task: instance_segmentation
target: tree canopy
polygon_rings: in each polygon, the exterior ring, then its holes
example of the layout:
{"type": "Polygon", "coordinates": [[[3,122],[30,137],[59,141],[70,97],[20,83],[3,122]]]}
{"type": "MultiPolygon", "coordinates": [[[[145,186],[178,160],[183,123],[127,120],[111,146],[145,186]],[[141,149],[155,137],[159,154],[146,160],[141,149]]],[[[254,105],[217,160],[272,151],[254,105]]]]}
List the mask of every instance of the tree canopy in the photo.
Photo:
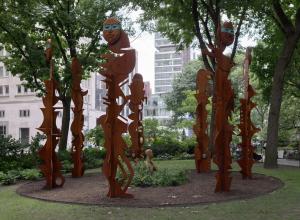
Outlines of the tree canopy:
{"type": "Polygon", "coordinates": [[[2,59],[8,70],[14,75],[18,75],[22,81],[24,79],[25,86],[33,89],[42,94],[44,91],[43,81],[49,78],[49,69],[44,60],[45,43],[48,38],[52,38],[54,50],[54,58],[56,65],[55,77],[60,84],[59,97],[63,104],[62,133],[62,137],[60,143],[60,149],[66,148],[70,116],[70,87],[72,81],[70,67],[72,57],[77,57],[82,65],[84,71],[84,75],[88,76],[91,71],[95,71],[97,67],[97,58],[101,52],[105,47],[100,47],[102,24],[105,19],[110,16],[121,16],[118,12],[124,6],[124,1],[118,0],[111,1],[111,0],[96,1],[92,0],[66,0],[62,1],[52,0],[8,0],[0,2],[0,41],[9,53],[9,56],[2,59]]]}

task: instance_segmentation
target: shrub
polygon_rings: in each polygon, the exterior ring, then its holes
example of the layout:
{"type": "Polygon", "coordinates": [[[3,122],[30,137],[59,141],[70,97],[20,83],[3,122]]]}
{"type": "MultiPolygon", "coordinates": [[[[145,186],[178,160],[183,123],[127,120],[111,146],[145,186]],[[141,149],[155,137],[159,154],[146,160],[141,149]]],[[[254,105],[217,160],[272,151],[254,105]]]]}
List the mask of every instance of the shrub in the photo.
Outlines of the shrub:
{"type": "Polygon", "coordinates": [[[194,154],[191,154],[184,152],[180,154],[175,156],[173,159],[182,160],[187,160],[194,159],[194,154]]]}
{"type": "Polygon", "coordinates": [[[169,160],[173,159],[173,156],[169,154],[166,153],[164,154],[159,155],[154,159],[159,160],[169,160]]]}
{"type": "MultiPolygon", "coordinates": [[[[157,186],[175,186],[183,184],[187,181],[187,173],[183,170],[158,169],[156,172],[152,173],[148,170],[144,162],[143,161],[134,166],[134,172],[135,174],[133,179],[130,185],[142,187],[157,186]]],[[[119,172],[118,171],[117,177],[119,180],[121,176],[119,172]]]]}
{"type": "Polygon", "coordinates": [[[15,184],[18,177],[19,176],[16,176],[13,172],[9,172],[3,176],[1,182],[2,185],[10,185],[15,184]]]}
{"type": "Polygon", "coordinates": [[[156,156],[165,154],[174,155],[184,152],[184,149],[182,145],[178,140],[169,138],[160,138],[156,140],[155,140],[151,146],[149,148],[153,150],[153,154],[156,156]]]}
{"type": "Polygon", "coordinates": [[[24,169],[26,170],[22,170],[20,173],[21,177],[21,179],[28,180],[36,180],[40,178],[41,176],[41,174],[39,170],[35,169],[24,169]]]}
{"type": "Polygon", "coordinates": [[[62,162],[61,160],[62,167],[61,172],[63,173],[67,173],[72,171],[73,167],[73,162],[68,160],[63,160],[62,162]]]}
{"type": "Polygon", "coordinates": [[[182,141],[182,144],[184,148],[184,151],[189,154],[194,154],[194,149],[197,143],[196,138],[194,137],[189,137],[191,138],[187,138],[182,141]]]}
{"type": "Polygon", "coordinates": [[[19,169],[34,168],[40,163],[37,152],[40,147],[41,147],[40,142],[45,136],[38,134],[32,138],[31,144],[26,144],[19,141],[15,139],[10,136],[5,137],[5,136],[0,135],[0,169],[4,172],[11,170],[19,169]]]}
{"type": "Polygon", "coordinates": [[[103,163],[103,159],[105,158],[105,150],[100,148],[96,148],[97,147],[93,148],[85,148],[84,151],[84,160],[85,168],[88,169],[97,168],[101,167],[103,163]]]}

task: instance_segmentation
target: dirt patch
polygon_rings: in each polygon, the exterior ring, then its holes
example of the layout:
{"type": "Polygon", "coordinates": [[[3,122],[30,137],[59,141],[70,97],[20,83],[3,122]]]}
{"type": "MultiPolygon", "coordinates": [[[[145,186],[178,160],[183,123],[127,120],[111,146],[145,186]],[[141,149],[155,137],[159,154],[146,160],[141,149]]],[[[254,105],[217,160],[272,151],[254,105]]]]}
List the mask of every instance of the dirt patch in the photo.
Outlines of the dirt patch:
{"type": "Polygon", "coordinates": [[[190,171],[188,183],[180,186],[172,187],[132,187],[128,189],[128,192],[134,195],[133,199],[106,198],[106,194],[108,191],[108,185],[106,180],[102,174],[90,174],[80,178],[75,178],[67,177],[64,187],[51,190],[46,190],[42,189],[45,183],[44,181],[31,182],[21,185],[17,190],[18,193],[25,196],[50,201],[58,202],[110,206],[143,207],[176,206],[183,206],[197,204],[214,203],[232,200],[249,199],[269,193],[283,186],[283,184],[279,179],[272,177],[259,174],[254,174],[252,180],[243,180],[238,172],[232,172],[231,176],[233,177],[231,191],[224,193],[214,193],[215,181],[215,172],[204,174],[198,174],[194,171],[190,171]]]}

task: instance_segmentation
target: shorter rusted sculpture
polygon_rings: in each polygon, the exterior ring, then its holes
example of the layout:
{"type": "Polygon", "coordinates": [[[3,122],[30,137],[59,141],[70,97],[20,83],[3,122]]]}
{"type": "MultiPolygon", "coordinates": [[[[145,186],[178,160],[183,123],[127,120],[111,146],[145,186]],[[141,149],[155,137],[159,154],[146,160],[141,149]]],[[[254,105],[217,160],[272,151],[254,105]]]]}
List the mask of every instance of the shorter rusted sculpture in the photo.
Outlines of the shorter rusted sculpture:
{"type": "Polygon", "coordinates": [[[104,135],[105,139],[104,146],[106,150],[106,156],[103,165],[103,173],[108,180],[109,188],[108,197],[134,197],[126,192],[132,180],[134,173],[129,160],[126,156],[125,151],[127,147],[126,143],[121,135],[127,132],[127,119],[120,115],[127,101],[127,99],[121,88],[127,81],[128,76],[135,66],[135,50],[130,48],[129,40],[127,35],[121,28],[120,21],[114,18],[108,18],[103,25],[103,35],[108,44],[108,49],[112,52],[100,56],[108,61],[102,64],[100,74],[105,77],[104,82],[106,83],[107,95],[104,99],[107,106],[106,110],[106,114],[101,116],[98,120],[104,131],[104,135]],[[123,177],[121,181],[116,180],[116,175],[118,168],[121,172],[123,177]],[[124,167],[125,164],[126,170],[124,167]]]}
{"type": "Polygon", "coordinates": [[[193,127],[194,132],[197,138],[197,144],[194,151],[195,155],[195,159],[196,169],[198,173],[203,172],[209,172],[211,168],[211,158],[208,146],[209,139],[207,133],[207,114],[206,106],[208,103],[208,93],[207,95],[208,84],[210,76],[210,72],[206,70],[200,69],[197,74],[196,87],[196,92],[195,96],[197,100],[196,119],[196,123],[193,127]]]}
{"type": "Polygon", "coordinates": [[[47,48],[45,52],[46,60],[50,65],[50,79],[45,81],[46,91],[46,95],[43,99],[44,108],[41,108],[44,118],[42,125],[37,129],[45,133],[47,137],[46,144],[38,151],[39,155],[43,162],[40,166],[41,171],[46,179],[46,184],[45,188],[51,189],[51,188],[63,186],[65,180],[60,171],[62,166],[57,157],[55,150],[57,144],[61,135],[60,131],[56,125],[56,119],[59,112],[54,110],[58,109],[62,109],[58,107],[53,107],[58,103],[58,98],[55,94],[55,92],[58,88],[58,85],[54,78],[54,63],[52,59],[52,54],[51,41],[49,38],[47,48]]]}
{"type": "Polygon", "coordinates": [[[131,144],[132,142],[131,149],[131,155],[136,162],[140,159],[143,158],[143,146],[144,142],[143,129],[142,119],[143,107],[143,101],[146,99],[145,94],[143,78],[141,74],[136,73],[133,77],[132,82],[129,86],[131,94],[132,95],[126,96],[129,101],[129,107],[132,113],[127,117],[132,120],[128,128],[129,133],[131,138],[131,144]]]}
{"type": "Polygon", "coordinates": [[[157,167],[155,165],[152,160],[153,158],[153,153],[151,149],[146,149],[148,150],[145,150],[146,159],[145,163],[148,170],[152,173],[155,171],[157,171],[157,167]]]}
{"type": "Polygon", "coordinates": [[[249,67],[251,63],[251,48],[247,48],[245,57],[244,62],[244,84],[245,82],[244,89],[245,89],[244,94],[244,98],[240,100],[241,105],[240,112],[240,122],[239,126],[241,133],[238,135],[242,137],[242,143],[238,145],[242,151],[241,158],[237,162],[241,168],[241,172],[243,179],[252,178],[252,166],[255,161],[253,157],[254,152],[251,144],[251,140],[253,135],[260,130],[253,125],[251,121],[251,110],[256,106],[251,100],[255,93],[252,87],[249,83],[249,67]]]}
{"type": "Polygon", "coordinates": [[[216,179],[217,181],[215,191],[216,192],[230,191],[232,177],[230,177],[231,161],[232,163],[230,148],[230,143],[232,139],[233,127],[228,121],[229,118],[234,107],[234,94],[229,78],[230,71],[234,64],[230,57],[225,56],[223,53],[226,47],[232,44],[234,40],[234,32],[232,22],[224,22],[224,25],[218,27],[218,41],[215,48],[210,44],[211,51],[206,54],[216,59],[217,66],[215,76],[215,97],[213,105],[215,109],[214,136],[215,151],[214,160],[219,169],[216,174],[216,179]]]}
{"type": "Polygon", "coordinates": [[[83,98],[87,93],[89,91],[82,91],[80,84],[82,77],[82,69],[78,60],[75,56],[72,60],[71,72],[72,74],[72,91],[71,95],[74,105],[72,109],[74,116],[73,121],[71,125],[71,131],[73,136],[71,152],[74,166],[72,172],[72,177],[79,177],[83,176],[84,170],[83,155],[82,151],[84,146],[83,144],[84,140],[84,136],[82,130],[84,124],[83,105],[83,98]]]}

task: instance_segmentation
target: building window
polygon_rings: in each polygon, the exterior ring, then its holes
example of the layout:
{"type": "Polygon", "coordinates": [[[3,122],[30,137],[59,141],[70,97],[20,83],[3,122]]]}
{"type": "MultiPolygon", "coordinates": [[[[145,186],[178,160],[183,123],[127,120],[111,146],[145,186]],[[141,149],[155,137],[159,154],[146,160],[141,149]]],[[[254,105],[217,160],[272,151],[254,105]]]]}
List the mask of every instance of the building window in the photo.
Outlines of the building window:
{"type": "Polygon", "coordinates": [[[9,86],[7,85],[3,86],[5,87],[5,92],[8,96],[9,92],[9,86]]]}
{"type": "Polygon", "coordinates": [[[9,86],[7,85],[3,85],[5,86],[0,86],[0,95],[5,96],[3,95],[8,95],[9,93],[9,86]]]}
{"type": "Polygon", "coordinates": [[[29,143],[29,128],[20,128],[19,131],[19,135],[21,143],[29,143]]]}
{"type": "Polygon", "coordinates": [[[7,135],[7,129],[6,125],[1,125],[0,123],[0,135],[4,135],[3,136],[7,135]]]}
{"type": "Polygon", "coordinates": [[[17,92],[19,95],[22,91],[22,86],[21,85],[17,85],[17,92]]]}
{"type": "Polygon", "coordinates": [[[30,110],[21,110],[19,111],[20,115],[18,116],[23,117],[29,117],[30,115],[30,110]]]}
{"type": "Polygon", "coordinates": [[[0,66],[0,77],[4,77],[4,70],[3,66],[0,66]]]}
{"type": "Polygon", "coordinates": [[[0,110],[0,116],[1,118],[5,117],[5,111],[4,110],[0,110]]]}
{"type": "Polygon", "coordinates": [[[28,90],[25,86],[24,88],[24,93],[27,93],[28,91],[28,90]]]}

